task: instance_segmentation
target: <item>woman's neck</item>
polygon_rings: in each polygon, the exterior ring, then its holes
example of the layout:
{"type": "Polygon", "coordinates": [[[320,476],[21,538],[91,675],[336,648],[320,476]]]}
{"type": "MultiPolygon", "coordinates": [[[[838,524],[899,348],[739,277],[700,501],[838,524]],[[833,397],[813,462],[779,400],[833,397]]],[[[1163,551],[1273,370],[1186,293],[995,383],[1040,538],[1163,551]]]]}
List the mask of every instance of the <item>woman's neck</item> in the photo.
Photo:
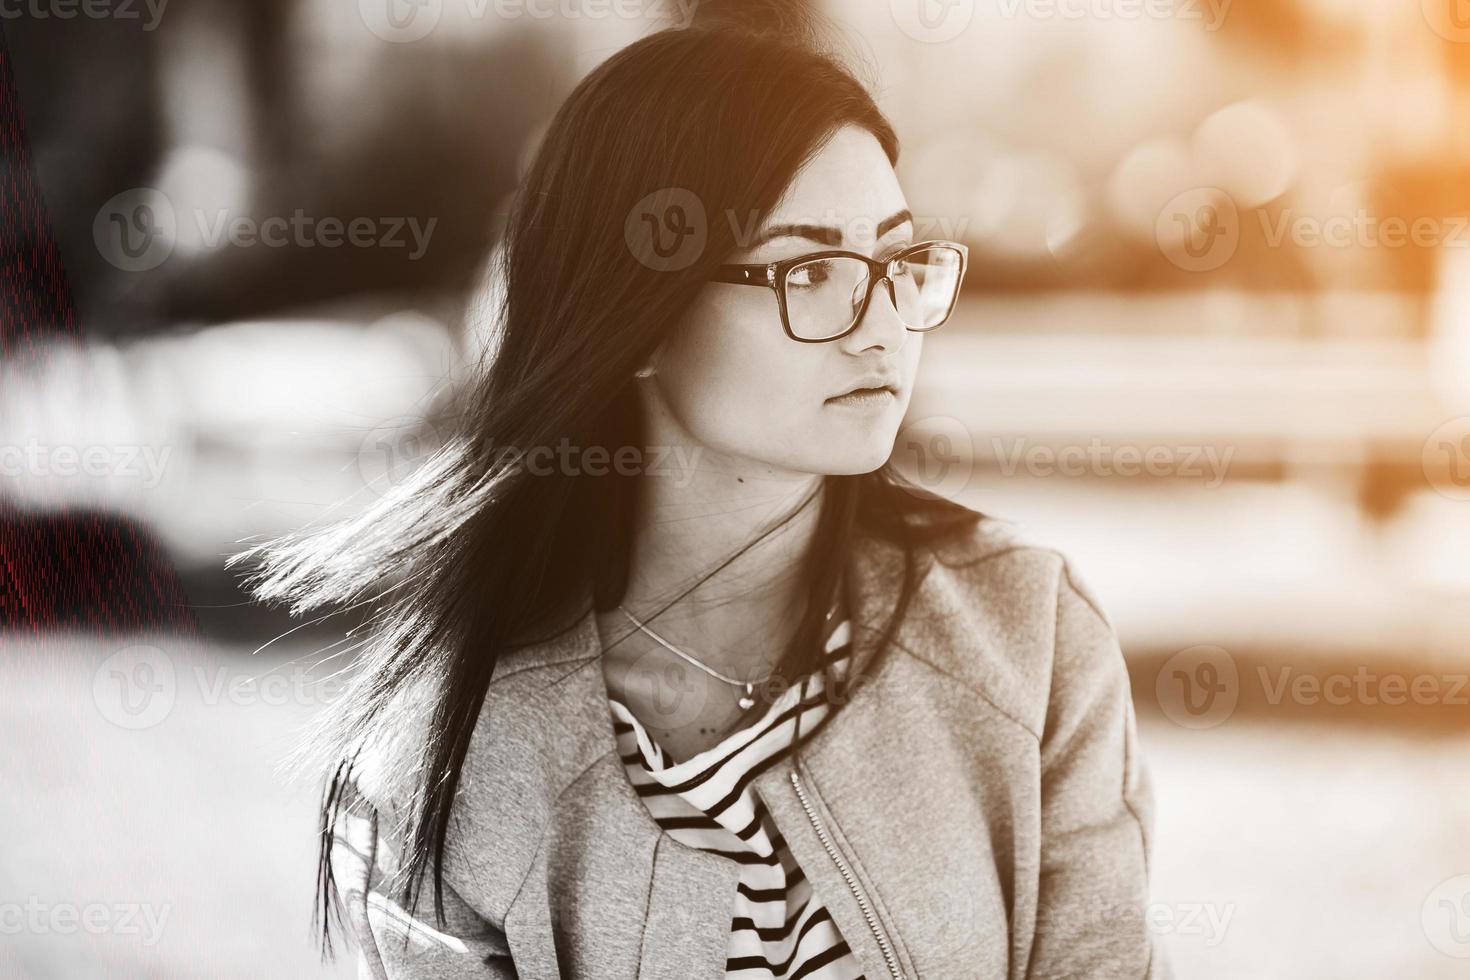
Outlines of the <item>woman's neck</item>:
{"type": "Polygon", "coordinates": [[[788,472],[763,463],[732,457],[696,444],[675,427],[655,426],[649,444],[669,447],[655,471],[641,476],[627,589],[623,602],[640,620],[658,614],[651,628],[717,669],[731,668],[732,676],[759,677],[769,673],[804,612],[803,565],[820,515],[823,478],[817,474],[788,472]]]}
{"type": "Polygon", "coordinates": [[[656,477],[645,479],[631,554],[628,587],[622,603],[641,619],[658,613],[658,632],[672,631],[703,653],[700,659],[725,661],[743,651],[770,653],[790,636],[803,611],[802,563],[813,536],[820,509],[820,477],[763,483],[733,474],[702,474],[682,488],[656,477]]]}

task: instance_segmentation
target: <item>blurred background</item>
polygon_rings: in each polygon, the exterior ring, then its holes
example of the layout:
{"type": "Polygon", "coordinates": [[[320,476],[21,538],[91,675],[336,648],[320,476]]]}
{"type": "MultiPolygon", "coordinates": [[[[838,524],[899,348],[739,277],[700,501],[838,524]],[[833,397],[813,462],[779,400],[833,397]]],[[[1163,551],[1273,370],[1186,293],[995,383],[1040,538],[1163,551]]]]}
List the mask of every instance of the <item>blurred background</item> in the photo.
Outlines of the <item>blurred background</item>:
{"type": "MultiPolygon", "coordinates": [[[[899,171],[922,234],[968,242],[972,266],[955,320],[931,338],[897,459],[927,485],[1022,526],[1071,556],[1121,634],[1159,805],[1152,923],[1184,977],[1470,977],[1470,25],[1458,0],[834,0],[823,8],[843,25],[904,145],[899,171]]],[[[306,625],[248,603],[222,561],[245,541],[367,506],[435,446],[445,391],[484,344],[485,262],[539,131],[580,76],[627,42],[699,14],[693,0],[24,0],[0,9],[6,321],[0,334],[0,733],[10,747],[0,762],[0,974],[7,976],[351,976],[353,959],[318,964],[309,924],[317,786],[284,778],[282,764],[300,727],[335,696],[346,617],[306,625]]]]}

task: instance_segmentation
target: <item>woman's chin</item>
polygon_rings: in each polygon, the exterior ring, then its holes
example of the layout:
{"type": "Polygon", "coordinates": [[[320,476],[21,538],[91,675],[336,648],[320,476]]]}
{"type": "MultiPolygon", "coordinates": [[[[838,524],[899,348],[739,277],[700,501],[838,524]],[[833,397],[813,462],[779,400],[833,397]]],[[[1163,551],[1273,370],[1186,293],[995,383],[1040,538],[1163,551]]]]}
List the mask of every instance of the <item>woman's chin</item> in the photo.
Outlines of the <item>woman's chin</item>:
{"type": "Polygon", "coordinates": [[[870,438],[842,445],[839,451],[832,453],[818,471],[830,475],[853,475],[871,472],[880,468],[891,456],[894,445],[894,435],[890,433],[876,433],[870,438]]]}

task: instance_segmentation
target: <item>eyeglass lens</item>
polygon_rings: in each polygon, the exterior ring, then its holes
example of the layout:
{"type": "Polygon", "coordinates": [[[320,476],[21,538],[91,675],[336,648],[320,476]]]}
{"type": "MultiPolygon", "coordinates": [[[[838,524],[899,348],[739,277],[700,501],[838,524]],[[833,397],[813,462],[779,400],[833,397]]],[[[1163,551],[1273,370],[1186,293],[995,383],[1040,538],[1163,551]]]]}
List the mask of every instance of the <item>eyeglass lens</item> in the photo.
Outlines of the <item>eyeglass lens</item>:
{"type": "MultiPolygon", "coordinates": [[[[868,264],[856,258],[839,256],[814,259],[790,268],[785,281],[786,314],[793,333],[804,339],[823,339],[844,333],[853,323],[867,291],[870,272],[868,264]]],[[[900,261],[892,277],[894,306],[906,327],[912,330],[930,330],[945,321],[958,293],[962,263],[960,251],[943,245],[918,250],[900,261]]]]}

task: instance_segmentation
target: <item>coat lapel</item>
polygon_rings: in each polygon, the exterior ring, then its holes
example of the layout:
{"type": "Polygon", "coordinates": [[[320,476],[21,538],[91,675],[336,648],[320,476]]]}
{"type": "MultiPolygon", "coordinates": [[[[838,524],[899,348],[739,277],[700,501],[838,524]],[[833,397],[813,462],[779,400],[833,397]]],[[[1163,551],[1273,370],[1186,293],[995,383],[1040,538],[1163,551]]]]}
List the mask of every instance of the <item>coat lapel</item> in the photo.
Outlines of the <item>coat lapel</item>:
{"type": "Polygon", "coordinates": [[[741,867],[738,863],[682,844],[667,835],[661,835],[657,843],[638,973],[639,980],[686,980],[693,977],[724,977],[735,892],[741,867]]]}
{"type": "MultiPolygon", "coordinates": [[[[592,947],[608,937],[584,934],[594,920],[558,910],[560,902],[582,905],[586,914],[621,906],[631,916],[643,902],[643,924],[606,923],[618,931],[618,942],[636,944],[637,977],[658,980],[723,975],[739,864],[679,843],[663,834],[621,769],[601,665],[601,643],[590,601],[572,628],[554,638],[514,650],[499,663],[467,763],[466,798],[456,811],[461,831],[485,861],[478,878],[479,907],[503,914],[514,957],[530,976],[562,976],[574,961],[591,965],[592,947]],[[630,856],[628,866],[616,867],[581,853],[605,848],[630,856]]],[[[755,786],[792,851],[870,977],[887,975],[883,953],[846,881],[818,836],[790,781],[791,761],[786,759],[757,776],[755,786]]],[[[848,564],[848,614],[853,626],[853,671],[866,669],[879,632],[894,608],[903,571],[902,549],[859,531],[848,564]]],[[[819,781],[823,762],[838,764],[831,743],[852,719],[840,711],[809,740],[803,757],[819,781]]],[[[820,820],[830,820],[813,788],[804,786],[820,820]]],[[[917,580],[921,586],[929,568],[921,562],[917,580]]]]}
{"type": "Polygon", "coordinates": [[[517,885],[497,899],[512,905],[505,923],[515,959],[528,976],[638,977],[671,980],[723,975],[739,864],[674,841],[663,833],[621,768],[600,659],[601,642],[590,607],[572,629],[556,639],[515,650],[497,671],[506,684],[493,686],[486,708],[499,739],[520,739],[514,744],[478,745],[478,759],[513,756],[520,764],[477,771],[472,800],[462,811],[491,842],[498,878],[517,885]],[[531,793],[515,782],[526,780],[527,757],[538,770],[531,793]]]}
{"type": "MultiPolygon", "coordinates": [[[[861,722],[856,712],[839,710],[803,744],[799,770],[789,754],[755,779],[754,785],[794,858],[806,875],[869,979],[890,976],[882,949],[846,879],[823,842],[790,778],[794,770],[799,773],[806,800],[834,848],[850,864],[837,828],[819,792],[820,776],[827,766],[853,764],[841,755],[840,744],[844,727],[861,722]]],[[[876,641],[896,605],[903,572],[902,549],[861,533],[854,542],[853,556],[848,567],[848,612],[852,627],[852,668],[855,673],[869,668],[877,651],[876,641]]],[[[930,567],[922,558],[916,570],[916,590],[906,622],[924,602],[922,587],[930,567]]],[[[902,968],[911,969],[903,960],[901,949],[894,948],[902,968]]],[[[888,937],[894,938],[889,925],[881,924],[888,937]]],[[[904,632],[901,626],[896,638],[903,643],[904,632]]]]}

